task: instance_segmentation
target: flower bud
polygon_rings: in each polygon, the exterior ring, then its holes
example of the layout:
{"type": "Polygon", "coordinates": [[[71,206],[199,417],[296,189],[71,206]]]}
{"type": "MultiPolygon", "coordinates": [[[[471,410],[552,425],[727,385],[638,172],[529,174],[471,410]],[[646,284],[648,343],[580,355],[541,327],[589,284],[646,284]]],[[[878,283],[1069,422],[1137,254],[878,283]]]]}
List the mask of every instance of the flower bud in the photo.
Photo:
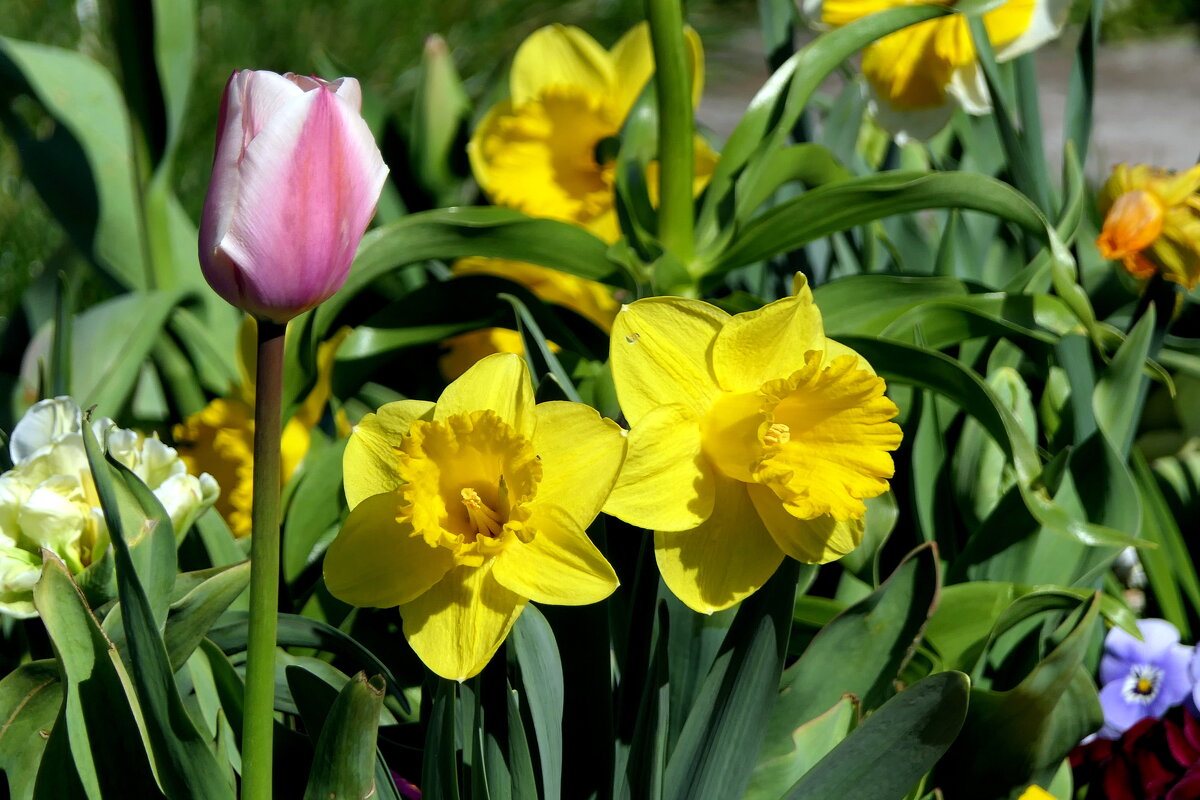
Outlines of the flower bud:
{"type": "Polygon", "coordinates": [[[226,87],[221,108],[212,176],[202,215],[199,239],[199,258],[206,280],[223,299],[256,317],[282,323],[327,299],[343,284],[358,245],[372,216],[388,171],[361,113],[361,92],[357,81],[349,77],[330,82],[316,78],[262,71],[235,71],[226,87]]]}

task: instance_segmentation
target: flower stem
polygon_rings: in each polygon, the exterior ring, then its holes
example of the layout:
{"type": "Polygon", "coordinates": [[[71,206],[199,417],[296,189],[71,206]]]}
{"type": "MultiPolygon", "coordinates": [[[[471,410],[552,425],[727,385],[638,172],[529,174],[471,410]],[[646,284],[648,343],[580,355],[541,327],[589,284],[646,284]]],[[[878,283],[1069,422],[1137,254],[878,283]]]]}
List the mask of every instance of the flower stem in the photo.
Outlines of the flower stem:
{"type": "Polygon", "coordinates": [[[274,716],[274,672],[279,586],[280,532],[279,527],[281,411],[284,336],[285,326],[260,319],[258,323],[254,442],[250,604],[242,749],[243,800],[272,800],[272,743],[274,716]]]}
{"type": "Polygon", "coordinates": [[[693,145],[694,127],[691,85],[688,67],[689,57],[684,35],[681,0],[647,0],[646,6],[656,67],[655,76],[658,104],[658,129],[660,176],[659,239],[664,249],[675,256],[691,272],[694,268],[693,198],[692,191],[694,163],[693,145]]]}

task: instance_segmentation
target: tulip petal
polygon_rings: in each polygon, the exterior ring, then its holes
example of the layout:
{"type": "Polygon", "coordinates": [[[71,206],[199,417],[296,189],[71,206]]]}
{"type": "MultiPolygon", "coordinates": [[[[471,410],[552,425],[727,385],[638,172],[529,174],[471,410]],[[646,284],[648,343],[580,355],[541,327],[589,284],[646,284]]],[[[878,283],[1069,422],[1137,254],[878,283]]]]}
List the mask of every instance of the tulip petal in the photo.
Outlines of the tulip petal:
{"type": "Polygon", "coordinates": [[[420,419],[430,420],[433,416],[434,404],[427,401],[403,400],[384,405],[375,413],[365,415],[355,427],[343,455],[343,483],[348,506],[352,510],[361,502],[374,495],[394,491],[402,484],[397,469],[398,461],[397,448],[403,436],[407,434],[413,421],[420,419]]]}
{"type": "Polygon", "coordinates": [[[510,77],[512,105],[518,106],[535,99],[548,87],[563,86],[580,88],[593,95],[607,96],[616,79],[609,55],[589,34],[576,27],[557,24],[538,29],[523,41],[515,54],[510,77]]]}
{"type": "Polygon", "coordinates": [[[725,312],[707,303],[673,297],[656,297],[644,299],[623,307],[613,323],[610,357],[620,405],[631,425],[637,425],[643,416],[659,405],[678,403],[702,417],[720,390],[709,366],[709,352],[719,330],[731,318],[725,312]]]}
{"type": "Polygon", "coordinates": [[[532,386],[524,359],[512,353],[498,353],[480,360],[461,376],[446,387],[438,400],[433,419],[439,421],[456,414],[464,414],[487,409],[493,410],[506,423],[527,438],[531,438],[535,429],[535,412],[532,386]]]}
{"type": "Polygon", "coordinates": [[[432,671],[446,679],[462,681],[480,672],[503,642],[528,600],[503,587],[491,574],[493,561],[480,567],[460,566],[450,572],[430,590],[400,608],[405,636],[415,652],[432,671]]]}
{"type": "Polygon", "coordinates": [[[785,554],[803,563],[820,564],[835,560],[852,551],[861,543],[864,531],[864,523],[862,519],[839,521],[828,515],[808,520],[801,520],[788,513],[779,499],[768,487],[750,484],[748,490],[755,509],[777,545],[785,554]]]}
{"type": "Polygon", "coordinates": [[[754,391],[770,380],[788,376],[805,365],[805,352],[823,349],[825,341],[821,317],[803,275],[798,275],[795,295],[772,303],[757,310],[736,315],[727,322],[717,336],[712,349],[713,370],[722,388],[732,392],[754,391]]]}
{"type": "Polygon", "coordinates": [[[583,605],[598,602],[609,596],[620,585],[614,570],[577,522],[563,508],[538,502],[527,525],[536,532],[528,543],[513,541],[496,559],[492,573],[497,581],[517,594],[536,602],[560,605],[583,605]]]}
{"type": "Polygon", "coordinates": [[[239,268],[235,275],[244,307],[258,316],[282,322],[326,299],[341,285],[372,214],[387,172],[368,126],[346,100],[324,87],[303,94],[277,110],[247,147],[239,167],[237,207],[217,249],[239,268]]]}
{"type": "Polygon", "coordinates": [[[679,405],[658,406],[644,416],[628,435],[627,455],[616,482],[604,506],[605,512],[636,526],[662,531],[688,531],[701,524],[712,514],[716,491],[713,471],[703,453],[700,424],[693,413],[679,405]]]}
{"type": "Polygon", "coordinates": [[[777,569],[784,556],[764,526],[754,508],[742,483],[726,479],[718,479],[714,511],[707,521],[691,531],[672,533],[659,531],[655,533],[655,555],[663,579],[674,594],[693,610],[707,614],[730,607],[759,589],[777,569]]]}
{"type": "Polygon", "coordinates": [[[578,403],[548,402],[539,404],[535,408],[537,422],[532,442],[542,466],[542,478],[537,487],[537,503],[554,505],[565,510],[581,530],[590,525],[604,504],[615,482],[625,454],[626,442],[623,431],[615,422],[600,417],[594,409],[578,403]]]}
{"type": "Polygon", "coordinates": [[[410,602],[437,584],[454,565],[452,553],[443,547],[432,547],[420,536],[414,534],[410,521],[397,522],[397,510],[401,500],[395,493],[385,493],[366,499],[353,510],[326,553],[323,568],[327,588],[337,598],[354,606],[387,608],[410,602]]]}

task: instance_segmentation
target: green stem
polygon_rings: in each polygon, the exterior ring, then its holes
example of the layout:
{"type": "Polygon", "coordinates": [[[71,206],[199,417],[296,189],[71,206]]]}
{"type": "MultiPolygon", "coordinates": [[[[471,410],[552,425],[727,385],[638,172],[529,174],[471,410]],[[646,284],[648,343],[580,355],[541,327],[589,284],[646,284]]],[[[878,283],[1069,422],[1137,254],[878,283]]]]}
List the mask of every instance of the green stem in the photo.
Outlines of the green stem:
{"type": "Polygon", "coordinates": [[[243,800],[272,800],[272,741],[274,718],[274,668],[279,588],[280,531],[279,527],[281,410],[285,326],[259,319],[255,403],[250,605],[242,750],[243,800]]]}
{"type": "Polygon", "coordinates": [[[684,36],[681,0],[647,0],[646,6],[656,67],[655,78],[659,108],[658,131],[660,175],[659,239],[664,249],[675,256],[690,272],[694,270],[693,198],[692,193],[694,161],[693,146],[694,126],[688,51],[684,36]]]}

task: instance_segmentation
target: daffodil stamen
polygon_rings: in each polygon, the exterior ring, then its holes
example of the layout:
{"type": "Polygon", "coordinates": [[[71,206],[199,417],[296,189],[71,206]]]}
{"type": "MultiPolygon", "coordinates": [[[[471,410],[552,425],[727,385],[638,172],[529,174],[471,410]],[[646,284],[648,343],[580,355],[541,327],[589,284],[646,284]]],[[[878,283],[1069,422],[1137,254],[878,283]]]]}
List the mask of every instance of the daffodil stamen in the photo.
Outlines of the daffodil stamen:
{"type": "Polygon", "coordinates": [[[471,488],[465,488],[460,491],[462,502],[467,510],[468,516],[476,536],[499,537],[503,530],[503,523],[498,514],[482,500],[477,492],[471,488]]]}
{"type": "Polygon", "coordinates": [[[779,446],[787,443],[790,439],[790,429],[788,425],[780,423],[772,423],[764,435],[764,444],[769,447],[779,446]]]}

